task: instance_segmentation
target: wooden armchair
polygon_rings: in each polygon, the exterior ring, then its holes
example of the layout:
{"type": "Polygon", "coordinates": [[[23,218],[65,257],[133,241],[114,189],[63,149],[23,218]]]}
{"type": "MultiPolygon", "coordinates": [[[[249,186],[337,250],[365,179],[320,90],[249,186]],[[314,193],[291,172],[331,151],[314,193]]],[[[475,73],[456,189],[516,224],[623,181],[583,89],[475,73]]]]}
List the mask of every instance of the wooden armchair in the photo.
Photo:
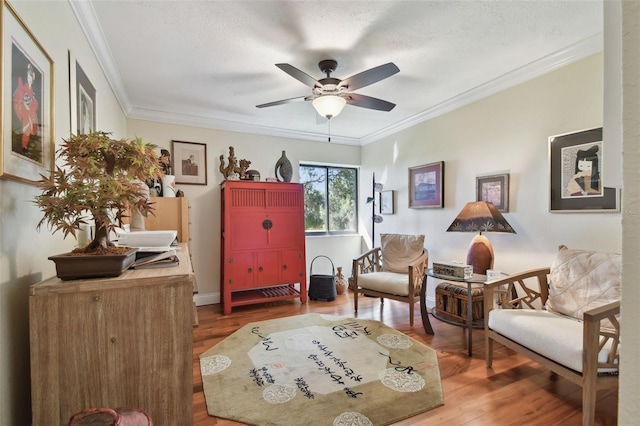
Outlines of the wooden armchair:
{"type": "Polygon", "coordinates": [[[424,235],[381,234],[381,247],[377,247],[370,250],[353,260],[352,269],[353,273],[354,311],[357,312],[359,293],[368,296],[379,297],[382,304],[385,298],[406,302],[409,304],[409,313],[410,325],[413,326],[414,321],[415,303],[419,300],[421,288],[428,263],[428,252],[424,248],[424,235]]]}
{"type": "MultiPolygon", "coordinates": [[[[604,300],[579,301],[585,309],[578,318],[558,312],[562,308],[561,303],[553,302],[554,297],[567,301],[576,295],[567,296],[575,284],[554,288],[555,281],[562,281],[562,273],[554,272],[554,267],[530,270],[485,284],[485,320],[486,366],[491,368],[495,341],[535,361],[559,375],[582,387],[582,401],[583,425],[594,425],[596,392],[602,389],[618,389],[618,375],[620,332],[617,316],[620,310],[619,300],[609,301],[619,295],[619,259],[613,262],[614,266],[603,273],[602,266],[595,274],[596,282],[581,283],[587,286],[598,285],[598,289],[591,294],[602,293],[604,300]],[[518,296],[511,296],[515,290],[518,296]],[[550,274],[551,282],[546,278],[550,274]]],[[[578,261],[580,272],[591,273],[588,266],[603,265],[598,261],[584,260],[594,252],[580,252],[582,259],[578,261]]],[[[559,268],[571,265],[566,253],[553,264],[559,268]]],[[[579,275],[574,272],[573,281],[579,275]]],[[[584,294],[584,288],[577,290],[584,294]]]]}

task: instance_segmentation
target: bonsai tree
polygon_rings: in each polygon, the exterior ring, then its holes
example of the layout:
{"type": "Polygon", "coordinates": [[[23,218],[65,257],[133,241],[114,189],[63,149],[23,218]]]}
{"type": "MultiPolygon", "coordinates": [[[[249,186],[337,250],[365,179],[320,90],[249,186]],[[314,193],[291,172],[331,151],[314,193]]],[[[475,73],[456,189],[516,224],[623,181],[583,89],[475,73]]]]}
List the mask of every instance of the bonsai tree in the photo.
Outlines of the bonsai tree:
{"type": "Polygon", "coordinates": [[[60,146],[56,157],[64,160],[64,168],[57,166],[51,177],[42,176],[37,186],[42,190],[42,194],[36,197],[34,202],[45,214],[37,226],[38,231],[45,222],[53,233],[62,231],[65,239],[70,233],[75,237],[82,224],[88,224],[91,218],[95,223],[95,238],[81,251],[87,253],[101,251],[112,245],[109,238],[109,234],[115,226],[121,224],[128,211],[137,208],[144,216],[153,210],[148,198],[148,190],[144,181],[149,178],[162,179],[162,169],[154,150],[157,146],[145,142],[139,138],[131,140],[114,140],[106,132],[93,132],[88,134],[73,135],[60,146]]]}

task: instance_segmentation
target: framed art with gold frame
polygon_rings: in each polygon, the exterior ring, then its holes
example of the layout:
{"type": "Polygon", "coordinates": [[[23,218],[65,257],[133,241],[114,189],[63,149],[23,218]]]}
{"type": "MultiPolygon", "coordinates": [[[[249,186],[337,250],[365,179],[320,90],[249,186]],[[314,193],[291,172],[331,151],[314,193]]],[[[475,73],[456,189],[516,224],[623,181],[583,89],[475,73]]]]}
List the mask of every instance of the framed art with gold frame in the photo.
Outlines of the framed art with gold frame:
{"type": "Polygon", "coordinates": [[[0,177],[35,185],[42,175],[50,175],[54,162],[54,141],[53,118],[54,110],[53,61],[16,12],[7,1],[0,0],[2,11],[0,56],[2,61],[0,68],[1,94],[0,114],[3,124],[0,139],[0,177]]]}

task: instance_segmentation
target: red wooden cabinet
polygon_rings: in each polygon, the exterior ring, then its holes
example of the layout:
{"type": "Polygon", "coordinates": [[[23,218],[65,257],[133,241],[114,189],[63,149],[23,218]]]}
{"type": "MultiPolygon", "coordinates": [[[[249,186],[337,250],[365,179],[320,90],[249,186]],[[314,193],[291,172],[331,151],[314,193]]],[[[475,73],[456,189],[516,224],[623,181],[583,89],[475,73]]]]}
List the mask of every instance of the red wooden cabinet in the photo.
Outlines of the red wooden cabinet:
{"type": "Polygon", "coordinates": [[[297,298],[303,303],[307,301],[304,220],[304,198],[302,185],[293,183],[240,181],[224,181],[221,186],[221,225],[222,233],[221,266],[221,282],[224,314],[228,315],[234,306],[261,303],[268,301],[297,298]]]}

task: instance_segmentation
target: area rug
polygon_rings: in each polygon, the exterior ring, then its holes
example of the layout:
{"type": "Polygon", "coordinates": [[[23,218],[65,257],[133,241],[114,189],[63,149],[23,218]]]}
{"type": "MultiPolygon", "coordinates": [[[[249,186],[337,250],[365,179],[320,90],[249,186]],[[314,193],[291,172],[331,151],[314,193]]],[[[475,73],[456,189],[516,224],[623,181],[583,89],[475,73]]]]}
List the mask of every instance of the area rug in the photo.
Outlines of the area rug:
{"type": "Polygon", "coordinates": [[[436,351],[378,321],[314,314],[307,314],[259,322],[249,323],[201,355],[200,363],[207,409],[210,415],[259,426],[274,425],[282,426],[293,425],[386,425],[434,408],[444,404],[436,351]]]}

